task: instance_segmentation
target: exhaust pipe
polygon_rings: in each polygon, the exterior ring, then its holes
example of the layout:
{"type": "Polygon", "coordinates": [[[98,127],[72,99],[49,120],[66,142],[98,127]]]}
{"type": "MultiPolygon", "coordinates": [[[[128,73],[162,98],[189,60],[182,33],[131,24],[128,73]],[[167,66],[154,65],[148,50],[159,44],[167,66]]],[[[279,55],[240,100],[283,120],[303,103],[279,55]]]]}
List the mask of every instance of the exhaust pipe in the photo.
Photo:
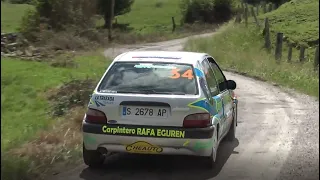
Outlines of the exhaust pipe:
{"type": "Polygon", "coordinates": [[[108,151],[107,149],[103,147],[100,147],[97,149],[101,154],[105,155],[109,152],[108,151]]]}

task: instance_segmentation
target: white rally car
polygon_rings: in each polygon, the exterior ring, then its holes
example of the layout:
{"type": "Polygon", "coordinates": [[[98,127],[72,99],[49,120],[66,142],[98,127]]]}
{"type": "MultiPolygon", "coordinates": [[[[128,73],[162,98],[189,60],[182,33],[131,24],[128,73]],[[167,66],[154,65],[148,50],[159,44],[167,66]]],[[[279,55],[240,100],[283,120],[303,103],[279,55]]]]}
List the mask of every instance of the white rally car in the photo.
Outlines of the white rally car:
{"type": "Polygon", "coordinates": [[[191,155],[202,157],[206,166],[212,167],[216,159],[216,153],[220,142],[225,136],[229,140],[234,141],[237,123],[237,101],[233,91],[236,87],[236,83],[231,80],[227,80],[216,62],[212,57],[205,53],[183,52],[153,51],[135,51],[121,54],[115,58],[100,80],[92,95],[82,124],[83,136],[83,157],[85,164],[91,167],[102,166],[106,152],[123,152],[145,154],[191,155]]]}

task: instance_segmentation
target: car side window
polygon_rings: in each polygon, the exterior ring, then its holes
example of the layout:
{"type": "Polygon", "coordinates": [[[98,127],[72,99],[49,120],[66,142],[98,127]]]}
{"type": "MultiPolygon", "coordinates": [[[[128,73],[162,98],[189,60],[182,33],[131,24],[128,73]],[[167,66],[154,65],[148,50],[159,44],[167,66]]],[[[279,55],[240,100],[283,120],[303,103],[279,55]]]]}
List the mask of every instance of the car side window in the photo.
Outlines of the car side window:
{"type": "Polygon", "coordinates": [[[218,85],[215,78],[214,74],[207,60],[205,60],[207,59],[203,60],[201,64],[203,68],[207,82],[212,96],[215,96],[219,94],[218,85]]]}
{"type": "Polygon", "coordinates": [[[222,91],[226,90],[227,88],[226,80],[224,75],[223,74],[221,70],[216,63],[212,62],[210,63],[209,63],[215,75],[217,82],[219,86],[219,90],[222,91]]]}

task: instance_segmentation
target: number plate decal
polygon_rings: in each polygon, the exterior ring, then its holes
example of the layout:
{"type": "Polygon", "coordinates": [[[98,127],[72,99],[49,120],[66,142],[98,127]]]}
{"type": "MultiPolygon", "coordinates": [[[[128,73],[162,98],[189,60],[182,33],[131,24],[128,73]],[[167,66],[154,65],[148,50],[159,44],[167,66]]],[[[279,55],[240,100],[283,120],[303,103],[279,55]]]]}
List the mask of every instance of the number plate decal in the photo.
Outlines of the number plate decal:
{"type": "Polygon", "coordinates": [[[129,117],[137,117],[154,118],[167,118],[169,113],[169,108],[161,107],[145,107],[127,106],[123,106],[122,109],[122,113],[121,111],[122,116],[129,117]]]}

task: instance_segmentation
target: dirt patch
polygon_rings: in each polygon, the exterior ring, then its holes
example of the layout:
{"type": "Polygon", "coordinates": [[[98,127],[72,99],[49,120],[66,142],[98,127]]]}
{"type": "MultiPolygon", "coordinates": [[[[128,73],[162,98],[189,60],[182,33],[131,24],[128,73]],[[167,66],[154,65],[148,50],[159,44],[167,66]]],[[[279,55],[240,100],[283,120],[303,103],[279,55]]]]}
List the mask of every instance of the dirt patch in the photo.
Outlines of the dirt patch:
{"type": "Polygon", "coordinates": [[[64,85],[58,88],[50,90],[47,94],[48,99],[51,101],[52,105],[52,115],[56,117],[58,116],[58,117],[63,115],[69,110],[75,107],[79,106],[83,106],[87,104],[88,104],[89,98],[97,82],[91,79],[81,80],[76,80],[76,79],[64,84],[64,85]]]}

